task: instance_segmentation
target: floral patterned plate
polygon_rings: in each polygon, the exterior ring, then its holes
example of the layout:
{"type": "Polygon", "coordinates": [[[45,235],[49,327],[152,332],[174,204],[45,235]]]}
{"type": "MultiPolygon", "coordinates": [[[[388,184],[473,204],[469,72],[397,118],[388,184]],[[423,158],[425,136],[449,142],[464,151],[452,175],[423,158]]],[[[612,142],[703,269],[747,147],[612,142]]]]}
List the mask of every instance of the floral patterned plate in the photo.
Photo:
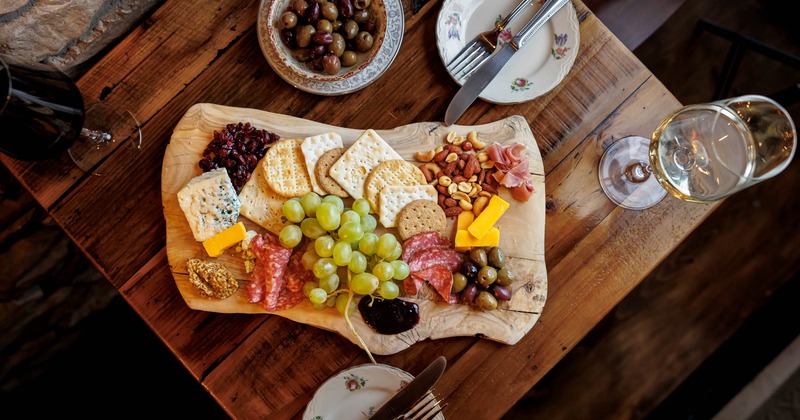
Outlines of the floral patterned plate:
{"type": "MultiPolygon", "coordinates": [[[[575,9],[571,2],[555,14],[525,45],[507,64],[481,94],[480,98],[492,103],[503,104],[519,103],[532,100],[548,92],[560,83],[572,67],[579,48],[579,25],[575,9]]],[[[518,0],[445,0],[438,16],[436,27],[437,45],[440,57],[445,65],[453,59],[464,46],[481,32],[491,29],[517,4],[518,0]]],[[[500,42],[511,39],[516,32],[538,9],[545,0],[536,0],[533,6],[516,17],[502,34],[500,42]]],[[[450,75],[460,86],[464,81],[452,74],[450,75]]]]}
{"type": "MultiPolygon", "coordinates": [[[[402,370],[385,364],[363,364],[346,369],[333,376],[321,385],[307,406],[302,418],[306,420],[367,419],[381,406],[412,380],[413,376],[402,370]]],[[[439,420],[445,420],[441,413],[432,419],[439,420]]],[[[426,398],[434,398],[429,394],[426,398]]]]}

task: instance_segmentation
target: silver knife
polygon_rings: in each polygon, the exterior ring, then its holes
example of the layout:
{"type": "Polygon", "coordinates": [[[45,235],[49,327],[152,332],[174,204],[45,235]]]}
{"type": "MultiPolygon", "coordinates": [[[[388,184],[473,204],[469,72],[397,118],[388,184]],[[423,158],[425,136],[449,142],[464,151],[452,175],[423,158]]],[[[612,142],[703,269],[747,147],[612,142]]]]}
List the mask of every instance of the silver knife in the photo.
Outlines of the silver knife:
{"type": "Polygon", "coordinates": [[[520,30],[511,41],[500,46],[472,75],[461,87],[449,105],[445,115],[445,125],[452,125],[475,100],[517,51],[526,43],[528,39],[546,23],[558,10],[570,0],[547,0],[544,4],[520,30]]]}
{"type": "Polygon", "coordinates": [[[446,357],[440,356],[427,367],[401,390],[374,413],[368,420],[391,420],[408,412],[422,396],[428,392],[438,380],[444,372],[446,365],[446,357]]]}

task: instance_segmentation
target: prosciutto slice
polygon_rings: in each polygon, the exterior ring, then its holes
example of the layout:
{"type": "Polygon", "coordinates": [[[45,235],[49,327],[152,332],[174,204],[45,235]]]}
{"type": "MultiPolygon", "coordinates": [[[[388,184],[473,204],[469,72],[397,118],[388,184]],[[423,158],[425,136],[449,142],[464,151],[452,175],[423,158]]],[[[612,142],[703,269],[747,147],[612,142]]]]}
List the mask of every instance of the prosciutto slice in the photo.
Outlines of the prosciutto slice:
{"type": "Polygon", "coordinates": [[[495,142],[486,149],[487,154],[494,163],[498,170],[493,173],[494,178],[502,185],[508,188],[515,199],[526,202],[534,190],[531,177],[529,171],[529,162],[523,155],[526,148],[524,144],[517,143],[507,146],[503,146],[495,142]]]}

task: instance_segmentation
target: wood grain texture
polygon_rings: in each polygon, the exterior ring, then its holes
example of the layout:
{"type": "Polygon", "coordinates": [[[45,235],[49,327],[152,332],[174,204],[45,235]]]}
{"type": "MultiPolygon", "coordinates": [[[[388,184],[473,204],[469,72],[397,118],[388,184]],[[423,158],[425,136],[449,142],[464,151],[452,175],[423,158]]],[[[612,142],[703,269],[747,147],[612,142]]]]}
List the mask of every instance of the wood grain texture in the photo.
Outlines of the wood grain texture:
{"type": "MultiPolygon", "coordinates": [[[[500,196],[512,204],[497,225],[502,231],[500,246],[504,249],[517,279],[513,285],[514,295],[511,301],[501,303],[496,311],[480,311],[465,305],[452,305],[420,297],[405,299],[419,304],[421,320],[414,329],[395,335],[376,334],[359,315],[351,317],[354,327],[370,351],[376,354],[391,354],[405,349],[419,341],[466,335],[476,335],[508,344],[515,344],[533,327],[545,304],[547,292],[547,272],[544,263],[544,205],[545,189],[541,156],[528,126],[521,117],[509,117],[491,124],[464,127],[458,126],[447,127],[437,123],[418,123],[376,132],[403,158],[417,165],[423,164],[414,160],[415,152],[437,148],[451,130],[462,136],[473,130],[486,143],[520,143],[526,145],[525,155],[530,164],[535,192],[527,202],[516,201],[504,190],[500,196]]],[[[200,243],[194,240],[185,217],[178,204],[176,193],[201,172],[197,164],[214,131],[220,131],[229,123],[245,122],[287,138],[304,138],[332,131],[341,135],[345,147],[349,147],[364,131],[331,126],[303,119],[251,109],[227,107],[210,104],[197,104],[190,108],[177,125],[165,152],[162,170],[162,201],[167,228],[167,255],[178,289],[191,309],[227,313],[266,313],[261,306],[249,303],[245,287],[253,277],[245,272],[240,257],[230,250],[215,260],[229,268],[240,283],[238,292],[228,299],[219,300],[203,297],[189,282],[185,263],[192,258],[209,259],[200,243]]],[[[307,300],[300,305],[274,313],[298,322],[337,332],[355,344],[361,345],[340,314],[334,309],[315,311],[307,300]]],[[[451,239],[455,236],[454,219],[449,219],[447,232],[451,239]]],[[[247,223],[247,228],[259,232],[265,231],[247,219],[239,218],[247,223]]]]}

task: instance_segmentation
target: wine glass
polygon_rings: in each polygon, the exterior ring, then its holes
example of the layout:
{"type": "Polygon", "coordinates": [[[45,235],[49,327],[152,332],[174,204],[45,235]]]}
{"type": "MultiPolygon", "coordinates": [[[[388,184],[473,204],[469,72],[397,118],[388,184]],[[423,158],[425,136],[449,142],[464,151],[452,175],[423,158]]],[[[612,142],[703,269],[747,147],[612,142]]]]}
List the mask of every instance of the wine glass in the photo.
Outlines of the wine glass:
{"type": "Polygon", "coordinates": [[[141,128],[135,117],[130,112],[102,103],[96,103],[87,107],[77,86],[69,77],[59,70],[47,65],[26,63],[8,55],[0,55],[0,131],[2,135],[0,142],[0,151],[12,158],[29,161],[35,161],[55,158],[66,150],[75,164],[85,171],[101,175],[96,166],[119,145],[127,152],[138,153],[142,146],[141,128]]]}
{"type": "Polygon", "coordinates": [[[635,136],[624,137],[611,145],[600,159],[598,175],[602,189],[613,202],[626,209],[641,210],[654,206],[669,193],[677,198],[692,202],[707,203],[719,200],[778,174],[788,166],[795,153],[797,138],[794,122],[786,109],[772,99],[757,95],[747,95],[713,102],[685,106],[673,112],[662,121],[650,138],[635,136]]]}

